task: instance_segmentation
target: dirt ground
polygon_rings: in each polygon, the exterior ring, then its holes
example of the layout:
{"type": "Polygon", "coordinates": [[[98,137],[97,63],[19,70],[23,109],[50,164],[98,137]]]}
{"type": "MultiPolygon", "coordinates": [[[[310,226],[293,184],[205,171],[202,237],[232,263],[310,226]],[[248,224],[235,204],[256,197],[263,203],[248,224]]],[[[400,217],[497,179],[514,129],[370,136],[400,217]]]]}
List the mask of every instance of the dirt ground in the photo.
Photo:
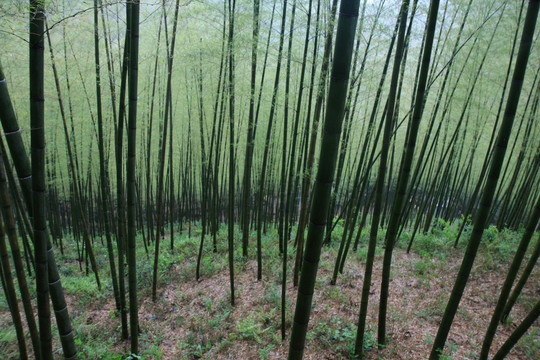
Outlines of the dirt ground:
{"type": "MultiPolygon", "coordinates": [[[[256,281],[256,261],[246,263],[244,270],[236,273],[236,305],[229,308],[229,274],[226,267],[211,277],[177,283],[173,282],[160,286],[156,304],[146,297],[140,305],[140,325],[143,338],[146,334],[159,346],[163,359],[260,359],[286,359],[289,341],[282,342],[279,328],[280,314],[275,302],[268,297],[268,286],[272,287],[270,280],[256,281]],[[209,323],[209,319],[218,316],[223,318],[219,324],[209,323]]],[[[427,359],[460,262],[459,253],[451,254],[443,261],[434,258],[426,260],[415,254],[406,254],[402,249],[396,249],[391,285],[387,327],[390,339],[386,348],[381,351],[374,347],[366,352],[366,359],[427,359]]],[[[348,263],[336,286],[329,285],[334,255],[326,253],[321,260],[305,355],[305,359],[347,359],[347,351],[354,339],[365,264],[356,259],[348,263]]],[[[488,322],[504,278],[502,274],[508,265],[499,265],[492,269],[486,269],[485,260],[480,256],[474,269],[449,336],[447,353],[451,359],[473,359],[479,351],[488,322]]],[[[525,315],[533,300],[540,295],[539,271],[536,271],[524,290],[523,300],[514,308],[512,324],[499,327],[492,348],[493,355],[525,315]]],[[[382,258],[378,255],[375,265],[368,315],[368,331],[376,332],[382,258]]],[[[109,302],[88,312],[88,321],[105,323],[113,304],[109,302]]],[[[296,292],[292,284],[288,284],[287,334],[290,335],[290,320],[293,316],[296,292]]],[[[527,354],[526,344],[515,348],[507,359],[540,359],[540,353],[527,354]]],[[[177,263],[169,268],[173,279],[186,263],[177,263]]],[[[115,346],[120,353],[127,349],[127,343],[117,342],[115,346]]],[[[538,343],[538,323],[532,335],[537,337],[529,341],[538,343]]],[[[273,289],[279,300],[281,285],[276,284],[273,289]]]]}
{"type": "MultiPolygon", "coordinates": [[[[213,274],[204,274],[199,282],[193,279],[194,259],[184,258],[172,261],[158,288],[158,300],[152,303],[149,290],[142,290],[140,296],[140,347],[146,349],[143,358],[182,359],[287,359],[288,341],[281,341],[280,320],[281,283],[275,279],[280,272],[279,263],[266,267],[262,281],[256,281],[256,261],[249,261],[237,267],[235,278],[236,291],[235,307],[230,306],[229,273],[224,261],[213,274]]],[[[371,345],[365,354],[365,359],[427,359],[461,259],[460,253],[456,250],[450,251],[445,258],[425,257],[396,248],[393,265],[387,324],[389,339],[387,346],[380,351],[375,345],[382,257],[379,253],[376,259],[369,303],[366,344],[371,345]]],[[[331,359],[346,359],[354,343],[364,269],[364,264],[360,256],[352,256],[335,286],[329,285],[335,253],[324,250],[319,271],[304,358],[316,360],[331,359]]],[[[490,261],[485,256],[479,255],[447,341],[446,359],[476,359],[508,265],[490,261]]],[[[114,301],[110,295],[83,305],[75,295],[67,295],[72,316],[76,317],[82,340],[103,337],[103,342],[110,341],[107,358],[118,359],[129,350],[129,342],[118,338],[120,321],[114,310],[114,301]]],[[[496,352],[540,295],[540,269],[536,268],[513,311],[510,324],[499,327],[492,348],[492,355],[496,352]]],[[[522,341],[512,351],[506,359],[540,359],[539,342],[540,326],[537,322],[522,341]]],[[[296,296],[296,290],[290,282],[287,286],[287,338],[290,334],[296,296]]],[[[93,355],[92,348],[86,348],[84,358],[103,358],[103,355],[93,355]]],[[[8,312],[0,315],[0,323],[10,323],[8,312]]]]}

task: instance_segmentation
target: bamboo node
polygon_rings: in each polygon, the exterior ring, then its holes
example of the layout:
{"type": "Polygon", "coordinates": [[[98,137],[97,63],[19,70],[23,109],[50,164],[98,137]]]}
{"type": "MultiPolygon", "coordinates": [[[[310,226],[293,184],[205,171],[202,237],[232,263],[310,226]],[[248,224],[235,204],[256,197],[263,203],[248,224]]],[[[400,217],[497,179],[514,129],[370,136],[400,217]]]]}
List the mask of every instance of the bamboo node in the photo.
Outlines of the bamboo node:
{"type": "Polygon", "coordinates": [[[4,132],[5,136],[12,135],[16,134],[21,133],[21,129],[19,127],[17,130],[8,132],[4,132]]]}

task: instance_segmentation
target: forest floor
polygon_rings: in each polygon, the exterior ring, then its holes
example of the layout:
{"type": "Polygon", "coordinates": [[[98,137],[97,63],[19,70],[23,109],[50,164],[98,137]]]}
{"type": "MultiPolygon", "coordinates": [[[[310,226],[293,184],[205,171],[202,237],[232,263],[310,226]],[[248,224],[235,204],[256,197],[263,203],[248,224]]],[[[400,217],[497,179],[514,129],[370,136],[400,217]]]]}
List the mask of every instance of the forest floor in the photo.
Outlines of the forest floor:
{"type": "MultiPolygon", "coordinates": [[[[263,240],[264,258],[263,281],[257,281],[253,246],[248,260],[243,261],[239,250],[235,254],[236,305],[231,307],[225,230],[219,233],[217,254],[210,251],[211,238],[207,238],[208,250],[202,260],[200,281],[195,281],[195,264],[200,234],[196,228],[191,237],[176,235],[175,250],[170,250],[168,236],[161,244],[157,302],[151,301],[152,258],[146,256],[143,245],[139,246],[138,269],[140,336],[141,357],[147,359],[287,359],[288,341],[281,341],[280,324],[281,292],[281,264],[274,234],[267,234],[263,240]]],[[[380,351],[375,344],[383,248],[377,248],[365,339],[366,359],[427,359],[463,254],[463,247],[452,248],[455,237],[453,226],[436,232],[418,237],[410,254],[405,252],[406,239],[400,242],[394,253],[387,324],[389,338],[387,346],[380,351]]],[[[322,253],[304,359],[348,359],[354,344],[366,253],[365,236],[357,252],[350,257],[335,286],[330,284],[340,230],[335,231],[335,245],[325,247],[322,253]]],[[[66,254],[57,256],[81,359],[126,359],[130,341],[120,339],[120,319],[116,310],[107,268],[108,262],[104,246],[96,241],[96,252],[104,286],[101,291],[97,289],[93,275],[80,270],[74,244],[65,244],[66,254]]],[[[498,232],[490,229],[486,234],[449,336],[444,359],[476,359],[519,235],[511,232],[498,232]]],[[[537,266],[513,311],[508,324],[499,326],[492,348],[493,355],[540,296],[540,270],[537,266]]],[[[16,342],[5,300],[1,298],[0,306],[0,359],[18,358],[16,342]]],[[[506,359],[540,359],[540,326],[537,321],[506,359]]],[[[287,336],[289,336],[297,293],[288,276],[287,289],[287,336]]],[[[293,267],[294,251],[290,251],[289,270],[293,267]]],[[[61,358],[61,349],[56,338],[57,358],[61,358]]]]}

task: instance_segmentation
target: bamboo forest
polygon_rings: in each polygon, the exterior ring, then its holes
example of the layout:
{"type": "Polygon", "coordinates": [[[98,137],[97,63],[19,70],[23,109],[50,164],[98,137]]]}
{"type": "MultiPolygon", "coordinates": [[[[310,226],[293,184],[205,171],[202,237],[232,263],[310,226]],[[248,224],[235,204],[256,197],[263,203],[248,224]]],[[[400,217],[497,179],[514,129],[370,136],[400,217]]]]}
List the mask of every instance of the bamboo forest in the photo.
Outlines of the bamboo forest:
{"type": "Polygon", "coordinates": [[[210,359],[289,359],[465,360],[540,359],[540,39],[539,0],[0,0],[0,315],[0,360],[9,359],[210,359]]]}

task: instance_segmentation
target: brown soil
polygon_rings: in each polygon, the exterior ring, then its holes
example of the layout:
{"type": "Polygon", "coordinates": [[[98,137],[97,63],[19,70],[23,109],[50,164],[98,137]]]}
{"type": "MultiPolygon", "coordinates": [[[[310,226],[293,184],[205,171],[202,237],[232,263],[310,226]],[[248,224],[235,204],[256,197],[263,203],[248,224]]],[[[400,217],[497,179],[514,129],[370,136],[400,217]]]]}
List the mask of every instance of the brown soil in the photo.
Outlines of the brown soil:
{"type": "MultiPolygon", "coordinates": [[[[223,260],[213,274],[207,274],[198,283],[194,279],[193,259],[184,259],[179,262],[173,261],[158,290],[158,300],[153,303],[147,289],[141,289],[139,314],[141,334],[140,349],[156,348],[161,355],[148,355],[144,358],[181,359],[287,359],[288,341],[281,342],[279,304],[282,285],[274,280],[280,272],[279,265],[269,266],[261,282],[256,281],[256,261],[250,261],[236,268],[236,303],[234,307],[229,306],[229,272],[223,260]]],[[[375,347],[366,352],[366,359],[427,359],[461,259],[460,251],[451,251],[444,261],[436,258],[429,260],[396,248],[393,265],[387,325],[389,340],[386,348],[379,350],[375,347]]],[[[347,359],[347,349],[353,346],[365,263],[357,256],[352,257],[335,286],[329,285],[335,254],[324,250],[319,272],[304,359],[347,359]]],[[[508,265],[490,261],[485,255],[479,255],[448,339],[446,353],[453,355],[447,359],[475,359],[478,353],[508,265]]],[[[89,325],[93,330],[87,336],[112,336],[119,333],[119,316],[112,318],[114,306],[112,295],[82,307],[75,296],[68,296],[70,307],[80,323],[89,325]]],[[[540,270],[537,266],[512,314],[513,321],[508,325],[499,326],[492,348],[493,355],[525,315],[533,302],[540,296],[540,270]]],[[[370,299],[367,330],[376,335],[382,256],[377,254],[370,299]]],[[[514,348],[507,359],[540,359],[538,348],[540,326],[537,322],[529,332],[529,344],[536,343],[537,351],[527,349],[524,341],[514,348]]],[[[289,337],[296,298],[296,289],[288,283],[287,333],[289,337]]],[[[129,352],[129,341],[115,340],[110,351],[119,354],[129,352]]],[[[9,322],[8,312],[0,315],[0,323],[9,322]]],[[[215,258],[225,258],[226,254],[220,253],[215,258]]],[[[92,359],[91,350],[86,353],[92,359]]]]}

